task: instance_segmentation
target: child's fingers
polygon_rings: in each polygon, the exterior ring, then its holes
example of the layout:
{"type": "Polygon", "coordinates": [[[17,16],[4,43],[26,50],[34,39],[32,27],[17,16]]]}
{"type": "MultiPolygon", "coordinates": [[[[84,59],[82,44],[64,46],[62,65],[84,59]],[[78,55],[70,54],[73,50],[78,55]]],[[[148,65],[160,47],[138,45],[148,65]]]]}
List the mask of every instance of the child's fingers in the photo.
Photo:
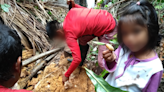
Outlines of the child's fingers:
{"type": "Polygon", "coordinates": [[[103,55],[108,54],[106,53],[111,53],[111,51],[107,50],[105,51],[103,51],[103,55]]]}
{"type": "Polygon", "coordinates": [[[116,60],[116,56],[114,52],[112,52],[111,58],[112,56],[111,61],[112,61],[116,60]]]}
{"type": "Polygon", "coordinates": [[[112,59],[112,57],[109,57],[105,60],[107,61],[111,61],[112,59]]]}
{"type": "Polygon", "coordinates": [[[113,59],[116,60],[116,58],[117,58],[115,53],[113,53],[113,59]]]}
{"type": "Polygon", "coordinates": [[[115,59],[114,55],[112,53],[111,60],[112,61],[116,60],[115,59]]]}
{"type": "Polygon", "coordinates": [[[103,59],[104,57],[105,59],[112,56],[112,54],[110,53],[106,53],[108,54],[103,55],[103,59]]]}
{"type": "Polygon", "coordinates": [[[112,51],[106,50],[108,51],[104,51],[103,54],[103,58],[104,58],[106,62],[111,62],[115,60],[116,60],[116,56],[114,52],[112,51]]]}
{"type": "Polygon", "coordinates": [[[102,54],[104,55],[108,53],[107,49],[105,52],[104,50],[102,54]]]}

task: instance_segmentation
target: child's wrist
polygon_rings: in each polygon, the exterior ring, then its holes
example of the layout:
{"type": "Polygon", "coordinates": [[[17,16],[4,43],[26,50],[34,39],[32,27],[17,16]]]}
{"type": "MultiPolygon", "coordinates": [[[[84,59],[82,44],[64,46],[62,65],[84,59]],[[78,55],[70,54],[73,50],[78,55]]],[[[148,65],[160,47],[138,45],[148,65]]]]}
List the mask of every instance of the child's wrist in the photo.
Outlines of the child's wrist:
{"type": "Polygon", "coordinates": [[[110,61],[106,61],[107,64],[110,64],[114,62],[116,60],[112,60],[110,61]]]}

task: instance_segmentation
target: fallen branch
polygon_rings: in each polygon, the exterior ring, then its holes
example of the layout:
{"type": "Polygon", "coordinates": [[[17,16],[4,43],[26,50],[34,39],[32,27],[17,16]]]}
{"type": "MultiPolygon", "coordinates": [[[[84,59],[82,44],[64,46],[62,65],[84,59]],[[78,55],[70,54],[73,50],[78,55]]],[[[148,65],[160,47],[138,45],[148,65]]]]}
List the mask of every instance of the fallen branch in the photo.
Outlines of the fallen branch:
{"type": "MultiPolygon", "coordinates": [[[[11,26],[13,19],[14,21],[15,15],[16,14],[15,12],[9,24],[9,26],[11,26]]],[[[16,13],[17,6],[16,2],[17,1],[13,0],[15,5],[14,13],[15,11],[16,13]]]]}
{"type": "Polygon", "coordinates": [[[68,5],[62,4],[54,4],[54,6],[63,7],[64,8],[68,8],[68,5]]]}
{"type": "Polygon", "coordinates": [[[48,14],[43,7],[39,2],[38,0],[35,0],[38,5],[38,6],[44,13],[48,18],[52,20],[52,19],[48,14]]]}
{"type": "Polygon", "coordinates": [[[32,70],[31,75],[30,75],[27,77],[25,77],[27,78],[19,83],[20,85],[21,83],[20,88],[23,89],[27,84],[28,80],[30,80],[33,76],[37,74],[37,72],[43,68],[47,63],[49,61],[57,55],[59,53],[54,53],[56,54],[53,54],[48,57],[39,64],[32,70]]]}
{"type": "Polygon", "coordinates": [[[53,53],[55,53],[64,48],[62,47],[63,48],[59,48],[51,50],[46,52],[32,57],[28,59],[23,61],[22,64],[23,62],[23,66],[25,66],[43,57],[49,55],[53,53]]]}

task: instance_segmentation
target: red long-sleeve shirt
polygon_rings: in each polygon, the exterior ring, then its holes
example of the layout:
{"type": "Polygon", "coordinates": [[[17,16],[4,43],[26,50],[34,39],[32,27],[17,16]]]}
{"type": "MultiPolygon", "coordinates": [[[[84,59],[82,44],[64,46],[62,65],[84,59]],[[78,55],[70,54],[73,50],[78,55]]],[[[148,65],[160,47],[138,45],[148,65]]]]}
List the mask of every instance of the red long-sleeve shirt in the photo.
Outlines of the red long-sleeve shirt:
{"type": "Polygon", "coordinates": [[[70,10],[67,15],[63,23],[63,27],[65,34],[65,36],[67,44],[72,52],[73,58],[73,60],[69,68],[65,74],[66,77],[69,77],[72,72],[78,67],[81,61],[81,55],[79,46],[77,40],[80,37],[87,35],[93,35],[98,37],[103,35],[106,34],[110,33],[115,28],[116,24],[114,19],[112,15],[106,11],[105,10],[89,9],[76,4],[75,7],[70,10]]]}

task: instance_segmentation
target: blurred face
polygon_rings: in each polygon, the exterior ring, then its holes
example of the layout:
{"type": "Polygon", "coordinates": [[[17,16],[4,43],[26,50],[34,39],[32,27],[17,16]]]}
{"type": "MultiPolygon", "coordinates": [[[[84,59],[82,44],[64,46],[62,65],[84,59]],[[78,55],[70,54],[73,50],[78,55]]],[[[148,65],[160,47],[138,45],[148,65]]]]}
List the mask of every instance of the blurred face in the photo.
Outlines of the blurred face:
{"type": "Polygon", "coordinates": [[[58,29],[56,33],[58,34],[53,38],[56,39],[61,40],[65,40],[65,35],[63,30],[62,29],[59,29],[59,31],[58,29]]]}
{"type": "Polygon", "coordinates": [[[129,22],[125,22],[127,23],[122,23],[121,28],[121,30],[123,42],[127,48],[128,47],[132,52],[136,52],[139,51],[145,47],[147,45],[148,41],[148,32],[147,27],[141,26],[135,23],[129,22]]]}

